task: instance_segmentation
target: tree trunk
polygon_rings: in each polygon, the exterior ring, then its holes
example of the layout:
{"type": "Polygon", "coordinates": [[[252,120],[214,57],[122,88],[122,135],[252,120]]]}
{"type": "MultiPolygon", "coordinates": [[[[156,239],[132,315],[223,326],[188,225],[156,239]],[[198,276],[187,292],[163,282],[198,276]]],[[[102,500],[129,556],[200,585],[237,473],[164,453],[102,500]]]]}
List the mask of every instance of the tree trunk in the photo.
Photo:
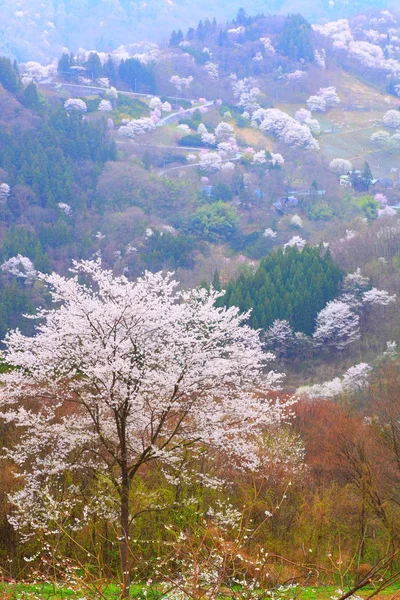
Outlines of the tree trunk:
{"type": "Polygon", "coordinates": [[[121,594],[121,598],[129,598],[130,585],[129,550],[129,500],[130,482],[128,473],[127,464],[122,464],[121,469],[122,480],[121,487],[120,520],[121,533],[119,545],[120,551],[121,577],[122,587],[121,594]]]}

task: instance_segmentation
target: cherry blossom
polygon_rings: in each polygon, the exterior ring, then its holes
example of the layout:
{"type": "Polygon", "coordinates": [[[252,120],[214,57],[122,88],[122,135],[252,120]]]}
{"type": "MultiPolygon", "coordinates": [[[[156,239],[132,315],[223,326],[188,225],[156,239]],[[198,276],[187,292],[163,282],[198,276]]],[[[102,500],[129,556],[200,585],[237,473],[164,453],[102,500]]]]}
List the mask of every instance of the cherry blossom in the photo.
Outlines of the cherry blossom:
{"type": "Polygon", "coordinates": [[[207,171],[218,171],[221,167],[222,163],[222,159],[220,155],[216,152],[205,152],[200,155],[199,164],[201,169],[207,171]]]}
{"type": "Polygon", "coordinates": [[[364,303],[374,305],[386,306],[396,301],[396,294],[390,295],[387,291],[383,290],[378,290],[377,288],[373,288],[370,290],[365,291],[362,298],[364,303]]]}
{"type": "Polygon", "coordinates": [[[260,38],[260,42],[263,44],[265,52],[271,54],[275,54],[275,49],[272,44],[271,39],[268,37],[262,37],[264,38],[260,38]]]}
{"type": "Polygon", "coordinates": [[[219,78],[219,74],[218,65],[209,61],[204,66],[204,68],[209,77],[213,80],[218,80],[219,78]]]}
{"type": "Polygon", "coordinates": [[[26,337],[17,330],[7,335],[2,359],[14,368],[2,375],[1,395],[2,419],[21,427],[21,440],[8,453],[23,477],[23,486],[9,498],[14,505],[12,524],[22,531],[27,527],[32,536],[47,530],[47,522],[62,519],[64,529],[83,527],[88,516],[95,514],[112,519],[119,532],[123,598],[129,595],[131,565],[129,550],[130,523],[129,494],[138,471],[156,461],[171,475],[182,474],[182,457],[188,450],[205,452],[209,449],[223,454],[242,469],[260,468],[259,434],[284,419],[293,401],[269,401],[265,392],[278,382],[277,374],[264,370],[270,356],[262,351],[258,333],[245,324],[248,314],[240,315],[238,308],[215,308],[215,302],[221,293],[199,289],[181,292],[170,276],[147,273],[134,283],[103,270],[99,262],[74,263],[72,279],[54,274],[40,277],[50,290],[57,307],[39,311],[35,337],[26,337]],[[85,475],[94,471],[103,482],[101,495],[87,493],[85,475]],[[66,473],[75,478],[75,483],[65,487],[63,495],[58,493],[60,479],[66,473]],[[28,393],[29,405],[23,405],[28,393]]]}
{"type": "Polygon", "coordinates": [[[229,161],[225,162],[223,162],[221,166],[221,171],[230,172],[234,170],[235,169],[235,165],[233,162],[229,161]]]}
{"type": "Polygon", "coordinates": [[[234,134],[234,129],[230,124],[223,121],[216,126],[215,133],[216,138],[220,141],[226,140],[234,134]]]}
{"type": "Polygon", "coordinates": [[[261,120],[260,129],[263,131],[274,134],[279,139],[288,145],[292,147],[315,149],[319,149],[319,144],[313,137],[309,128],[305,125],[300,123],[286,113],[278,109],[259,109],[253,115],[253,119],[261,120]]]}
{"type": "Polygon", "coordinates": [[[340,300],[334,300],[329,302],[318,314],[316,320],[316,327],[313,336],[313,338],[317,346],[326,347],[331,347],[340,350],[344,349],[348,345],[358,340],[360,336],[359,321],[359,317],[351,308],[347,303],[340,300]]]}
{"type": "Polygon", "coordinates": [[[400,111],[394,110],[390,110],[385,113],[385,114],[382,120],[384,124],[388,127],[396,129],[400,128],[400,111]]]}
{"type": "Polygon", "coordinates": [[[186,78],[180,77],[177,75],[173,75],[170,79],[170,81],[177,91],[181,92],[184,89],[188,89],[193,81],[193,77],[191,76],[190,76],[186,78]]]}
{"type": "Polygon", "coordinates": [[[7,183],[3,182],[4,183],[0,183],[0,202],[4,203],[5,202],[6,202],[8,197],[10,196],[11,190],[10,186],[7,183]]]}
{"type": "Polygon", "coordinates": [[[4,272],[8,273],[15,276],[27,279],[33,279],[36,275],[36,271],[31,260],[27,257],[18,254],[17,256],[12,257],[3,263],[0,268],[4,272]]]}
{"type": "Polygon", "coordinates": [[[134,138],[135,136],[144,134],[155,129],[156,125],[154,121],[158,117],[148,118],[143,117],[143,118],[131,120],[127,124],[120,127],[119,132],[121,136],[130,138],[134,138]]]}
{"type": "Polygon", "coordinates": [[[64,102],[64,106],[65,110],[69,111],[74,110],[85,112],[87,111],[87,107],[86,103],[82,100],[78,98],[70,98],[64,102]]]}
{"type": "Polygon", "coordinates": [[[325,49],[320,50],[322,51],[316,50],[315,49],[314,57],[316,64],[323,70],[325,70],[326,66],[326,54],[325,49]]]}
{"type": "Polygon", "coordinates": [[[59,201],[58,206],[63,212],[66,216],[71,216],[72,214],[72,209],[70,205],[66,203],[62,202],[60,202],[59,201]]]}
{"type": "Polygon", "coordinates": [[[117,100],[118,98],[118,92],[116,88],[112,86],[105,90],[104,95],[107,99],[112,100],[117,100]]]}
{"type": "Polygon", "coordinates": [[[190,133],[190,127],[186,124],[180,124],[177,126],[177,130],[181,133],[185,135],[191,134],[190,133]]]}
{"type": "Polygon", "coordinates": [[[154,96],[150,99],[149,104],[149,106],[151,110],[157,110],[155,109],[161,110],[162,104],[161,98],[154,96]]]}
{"type": "Polygon", "coordinates": [[[351,162],[348,160],[340,158],[336,158],[331,161],[329,165],[329,169],[339,174],[344,174],[349,172],[353,170],[353,166],[351,162]]]}
{"type": "Polygon", "coordinates": [[[301,228],[303,225],[303,221],[299,215],[296,214],[292,216],[290,221],[292,226],[299,228],[301,228]]]}
{"type": "Polygon", "coordinates": [[[290,247],[296,247],[300,250],[302,250],[306,244],[306,240],[305,240],[299,236],[293,236],[288,242],[283,245],[284,249],[290,247]]]}
{"type": "Polygon", "coordinates": [[[371,144],[377,146],[384,146],[389,142],[390,138],[390,134],[382,129],[371,134],[370,139],[371,144]]]}
{"type": "Polygon", "coordinates": [[[397,210],[394,208],[390,206],[384,206],[386,207],[377,210],[378,219],[379,218],[384,218],[393,217],[397,214],[397,210]]]}
{"type": "Polygon", "coordinates": [[[104,112],[108,112],[113,110],[113,108],[111,102],[108,100],[102,99],[104,100],[101,100],[98,106],[98,110],[104,112]]]}

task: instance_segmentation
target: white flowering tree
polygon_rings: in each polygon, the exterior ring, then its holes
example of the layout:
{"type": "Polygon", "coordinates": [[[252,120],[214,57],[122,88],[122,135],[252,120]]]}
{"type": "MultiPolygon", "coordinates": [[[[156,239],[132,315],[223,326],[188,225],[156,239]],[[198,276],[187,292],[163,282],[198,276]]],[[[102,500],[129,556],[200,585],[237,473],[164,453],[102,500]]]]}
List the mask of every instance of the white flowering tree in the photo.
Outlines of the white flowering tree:
{"type": "Polygon", "coordinates": [[[11,189],[9,185],[7,183],[3,182],[4,183],[0,183],[0,202],[5,203],[10,195],[11,191],[11,189]]]}
{"type": "Polygon", "coordinates": [[[266,427],[280,422],[290,402],[259,401],[259,391],[271,388],[278,379],[273,372],[266,374],[265,364],[269,356],[262,352],[258,333],[245,324],[248,314],[240,315],[237,308],[215,308],[215,301],[220,293],[201,289],[180,292],[169,276],[147,273],[134,283],[103,270],[99,262],[85,261],[74,265],[72,279],[53,274],[41,277],[50,290],[57,308],[39,310],[35,337],[26,337],[18,330],[7,334],[3,359],[13,368],[1,377],[1,418],[20,427],[23,433],[18,445],[8,454],[23,475],[23,488],[11,497],[15,507],[12,523],[22,530],[26,525],[33,534],[46,528],[47,520],[56,514],[66,528],[69,514],[76,530],[83,515],[95,514],[112,519],[119,531],[123,597],[128,597],[130,584],[129,536],[132,519],[129,496],[134,481],[143,466],[158,462],[165,473],[182,473],[183,456],[188,450],[205,452],[210,449],[227,457],[244,469],[257,469],[259,465],[258,436],[266,427]],[[79,475],[86,481],[91,472],[103,483],[101,493],[87,495],[85,489],[80,490],[79,475]],[[60,495],[60,483],[66,474],[74,476],[74,484],[66,486],[60,495]]]}
{"type": "Polygon", "coordinates": [[[108,100],[102,99],[99,104],[98,106],[98,110],[102,112],[109,112],[113,110],[113,108],[110,100],[108,100]]]}
{"type": "Polygon", "coordinates": [[[318,314],[316,320],[316,327],[313,336],[315,344],[320,347],[330,347],[339,350],[343,349],[353,342],[360,338],[359,316],[353,312],[352,308],[347,303],[340,300],[333,300],[326,305],[318,314]]]}
{"type": "Polygon", "coordinates": [[[155,129],[157,125],[157,117],[153,119],[151,118],[143,117],[139,119],[135,119],[128,121],[126,125],[122,125],[119,130],[119,134],[124,137],[131,138],[147,133],[155,129]]]}
{"type": "Polygon", "coordinates": [[[382,120],[384,124],[388,127],[396,129],[400,128],[400,112],[396,110],[390,109],[392,110],[387,111],[384,116],[382,120]]]}
{"type": "Polygon", "coordinates": [[[330,170],[331,170],[339,174],[344,174],[349,172],[353,170],[353,164],[349,160],[341,158],[335,158],[330,162],[329,166],[330,170]]]}
{"type": "Polygon", "coordinates": [[[220,170],[222,163],[222,159],[218,152],[205,152],[200,154],[199,163],[201,169],[208,172],[214,172],[220,170]]]}
{"type": "Polygon", "coordinates": [[[260,130],[272,134],[289,146],[295,148],[319,149],[319,145],[312,135],[309,127],[295,119],[280,109],[259,109],[253,115],[253,120],[256,124],[260,120],[260,130]]]}
{"type": "Polygon", "coordinates": [[[234,129],[230,124],[223,121],[217,125],[217,126],[215,130],[215,135],[218,141],[224,141],[228,139],[233,135],[234,135],[234,129]]]}
{"type": "Polygon", "coordinates": [[[87,107],[86,103],[82,100],[78,98],[70,98],[64,102],[64,106],[65,110],[70,111],[74,110],[82,112],[86,112],[87,111],[87,107]]]}

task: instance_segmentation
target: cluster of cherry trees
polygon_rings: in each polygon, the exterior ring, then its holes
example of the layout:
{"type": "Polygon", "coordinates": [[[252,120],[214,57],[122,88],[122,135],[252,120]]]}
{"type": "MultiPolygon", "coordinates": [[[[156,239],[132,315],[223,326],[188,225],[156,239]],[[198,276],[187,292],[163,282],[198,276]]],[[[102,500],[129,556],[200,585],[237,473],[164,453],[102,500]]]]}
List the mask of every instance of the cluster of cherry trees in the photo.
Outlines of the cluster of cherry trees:
{"type": "Polygon", "coordinates": [[[332,40],[334,49],[345,53],[353,61],[357,62],[360,67],[383,72],[398,78],[400,74],[400,61],[394,56],[398,55],[399,45],[398,29],[395,18],[389,11],[381,11],[380,18],[373,18],[369,19],[370,29],[367,22],[362,30],[352,31],[349,21],[344,19],[322,25],[313,25],[316,31],[332,40]],[[388,41],[387,33],[388,29],[392,31],[388,41]]]}
{"type": "MultiPolygon", "coordinates": [[[[315,328],[312,337],[308,339],[308,351],[315,349],[321,351],[342,351],[350,345],[359,340],[361,335],[360,323],[362,314],[373,307],[386,307],[392,305],[396,302],[396,295],[391,295],[386,291],[371,286],[369,279],[361,274],[358,268],[354,273],[350,273],[344,278],[340,295],[335,299],[327,303],[325,307],[318,313],[315,323],[315,328]]],[[[282,356],[296,354],[297,350],[296,346],[304,347],[304,334],[299,334],[293,331],[288,321],[284,320],[276,320],[268,330],[265,335],[267,346],[282,356]]],[[[302,246],[301,238],[296,235],[288,245],[302,246]]]]}
{"type": "Polygon", "coordinates": [[[300,122],[279,109],[262,109],[260,108],[253,113],[252,118],[254,123],[258,124],[261,131],[272,134],[287,145],[293,148],[318,149],[319,145],[316,139],[314,138],[308,125],[300,122]]]}

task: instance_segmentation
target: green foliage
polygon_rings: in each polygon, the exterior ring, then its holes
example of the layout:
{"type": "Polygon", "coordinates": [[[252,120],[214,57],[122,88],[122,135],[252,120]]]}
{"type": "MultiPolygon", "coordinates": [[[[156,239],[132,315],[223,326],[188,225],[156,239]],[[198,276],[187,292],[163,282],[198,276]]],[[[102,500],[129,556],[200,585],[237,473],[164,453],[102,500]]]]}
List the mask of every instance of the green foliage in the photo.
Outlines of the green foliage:
{"type": "Polygon", "coordinates": [[[73,186],[80,179],[80,165],[82,161],[92,161],[101,165],[107,161],[115,159],[115,146],[107,140],[105,128],[92,125],[76,111],[70,114],[60,108],[47,115],[38,130],[17,131],[12,134],[0,130],[0,166],[8,171],[15,183],[27,186],[33,191],[39,204],[44,207],[50,207],[59,202],[74,204],[75,198],[73,186]]]}
{"type": "Polygon", "coordinates": [[[146,64],[146,65],[134,58],[129,58],[129,59],[121,61],[118,72],[120,78],[124,83],[128,84],[133,91],[137,92],[152,93],[156,93],[156,86],[154,74],[154,63],[146,64]]]}
{"type": "Polygon", "coordinates": [[[289,321],[295,331],[300,331],[309,335],[314,330],[314,321],[317,314],[326,304],[336,296],[339,283],[342,277],[341,271],[334,263],[329,251],[322,255],[320,248],[314,248],[307,246],[300,252],[295,248],[288,248],[284,253],[281,249],[270,254],[262,260],[255,274],[240,275],[238,279],[229,283],[226,290],[226,295],[219,301],[226,306],[238,306],[242,312],[252,310],[249,321],[251,325],[267,329],[275,319],[285,319],[289,321]]]}
{"type": "Polygon", "coordinates": [[[20,80],[18,74],[15,70],[10,60],[4,57],[0,57],[0,84],[7,90],[12,93],[16,93],[21,87],[20,80]]]}
{"type": "Polygon", "coordinates": [[[102,77],[103,71],[102,65],[99,57],[97,53],[93,52],[89,54],[88,59],[85,64],[85,66],[88,76],[93,80],[102,77]]]}
{"type": "Polygon", "coordinates": [[[191,268],[194,266],[194,252],[198,246],[198,242],[193,236],[180,234],[174,235],[168,232],[161,232],[157,231],[148,239],[144,248],[140,253],[141,258],[147,269],[154,271],[158,271],[165,268],[172,269],[177,269],[178,267],[191,268]]]}
{"type": "Polygon", "coordinates": [[[24,106],[34,111],[38,111],[42,105],[39,93],[36,85],[32,80],[27,86],[24,90],[22,96],[21,101],[24,106]]]}
{"type": "Polygon", "coordinates": [[[211,196],[214,200],[220,200],[224,202],[230,201],[233,197],[233,193],[231,187],[224,183],[218,183],[212,187],[211,196]]]}
{"type": "Polygon", "coordinates": [[[137,119],[143,116],[148,110],[148,106],[142,101],[138,99],[131,98],[125,95],[119,94],[117,102],[117,110],[122,113],[126,116],[133,119],[137,119]]]}
{"type": "Polygon", "coordinates": [[[180,146],[189,147],[216,147],[216,144],[205,144],[202,140],[202,138],[200,134],[189,134],[185,136],[184,136],[180,139],[178,143],[180,146]]]}
{"type": "Polygon", "coordinates": [[[189,231],[203,238],[213,242],[224,240],[228,240],[235,232],[238,221],[238,217],[235,209],[222,201],[218,201],[209,205],[205,205],[198,208],[189,220],[189,231]]]}
{"type": "Polygon", "coordinates": [[[313,220],[321,220],[326,221],[331,219],[334,217],[334,213],[332,209],[327,202],[322,202],[310,203],[308,207],[305,208],[305,211],[308,217],[313,220]]]}
{"type": "Polygon", "coordinates": [[[367,194],[357,199],[357,205],[365,215],[367,219],[372,220],[377,217],[377,210],[379,207],[379,202],[374,199],[373,196],[367,194]]]}
{"type": "Polygon", "coordinates": [[[198,127],[202,121],[202,115],[199,110],[196,110],[190,118],[184,118],[179,120],[179,124],[185,124],[189,126],[192,129],[196,131],[198,127]]]}
{"type": "Polygon", "coordinates": [[[44,250],[40,240],[33,230],[22,227],[11,226],[6,233],[1,251],[1,254],[3,261],[20,254],[31,259],[36,269],[42,272],[50,272],[50,266],[48,257],[44,250]]]}
{"type": "Polygon", "coordinates": [[[314,59],[314,54],[313,31],[311,25],[306,21],[302,15],[298,14],[290,14],[286,19],[277,47],[278,52],[286,56],[295,61],[305,60],[307,62],[312,62],[314,59]]]}

